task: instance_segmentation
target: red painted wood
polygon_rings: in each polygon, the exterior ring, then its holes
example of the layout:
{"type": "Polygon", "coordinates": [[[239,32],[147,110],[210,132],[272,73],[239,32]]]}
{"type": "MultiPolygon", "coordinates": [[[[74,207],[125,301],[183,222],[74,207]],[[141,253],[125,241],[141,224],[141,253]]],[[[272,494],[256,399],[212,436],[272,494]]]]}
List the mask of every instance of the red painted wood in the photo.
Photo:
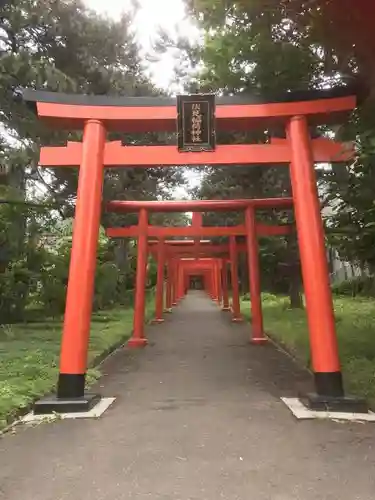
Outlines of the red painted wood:
{"type": "MultiPolygon", "coordinates": [[[[104,167],[124,168],[129,167],[172,166],[199,165],[203,164],[222,165],[275,164],[285,165],[291,163],[292,153],[288,141],[284,140],[273,139],[271,144],[252,144],[218,145],[215,151],[209,152],[179,152],[175,146],[123,146],[120,141],[107,142],[105,146],[104,159],[104,167]]],[[[80,166],[82,155],[82,144],[78,142],[68,142],[66,146],[46,146],[41,148],[39,164],[46,167],[58,167],[62,166],[75,167],[80,166]]],[[[322,141],[318,139],[313,144],[314,162],[338,162],[349,161],[353,156],[353,149],[345,148],[342,144],[327,140],[322,141]]]]}
{"type": "Polygon", "coordinates": [[[232,298],[232,321],[237,322],[242,321],[239,296],[238,268],[238,245],[234,236],[231,236],[229,241],[230,253],[231,278],[232,298]]]}
{"type": "Polygon", "coordinates": [[[225,311],[230,311],[229,302],[228,279],[228,270],[227,265],[228,261],[225,259],[223,259],[222,272],[222,281],[223,295],[223,299],[222,310],[225,311]]]}
{"type": "MultiPolygon", "coordinates": [[[[175,131],[176,127],[177,111],[175,106],[126,107],[112,106],[86,106],[37,102],[37,108],[38,116],[52,126],[65,129],[82,129],[86,119],[97,119],[103,122],[107,130],[114,130],[132,132],[175,131]]],[[[294,115],[305,115],[314,123],[326,123],[331,118],[340,118],[356,107],[356,96],[349,96],[309,101],[257,104],[217,105],[216,112],[217,128],[224,130],[244,130],[261,126],[267,123],[284,123],[294,115]]]]}
{"type": "Polygon", "coordinates": [[[319,201],[316,182],[316,178],[311,156],[310,141],[308,125],[304,117],[296,117],[290,122],[289,133],[290,140],[293,145],[294,156],[290,169],[293,192],[295,203],[296,223],[298,231],[298,237],[308,321],[313,369],[315,373],[321,372],[325,373],[340,372],[340,365],[334,315],[325,246],[323,225],[321,218],[319,201]]]}
{"type": "Polygon", "coordinates": [[[256,208],[287,208],[293,206],[293,199],[288,197],[281,197],[279,198],[249,199],[223,200],[211,200],[167,201],[112,201],[106,204],[107,211],[112,212],[124,213],[131,212],[138,212],[141,208],[145,208],[149,212],[184,212],[231,211],[243,210],[248,206],[253,206],[256,208]]]}
{"type": "Polygon", "coordinates": [[[147,278],[147,233],[148,217],[146,209],[142,209],[139,214],[139,229],[137,254],[136,282],[133,325],[133,330],[132,335],[128,342],[129,347],[141,347],[147,344],[147,340],[144,334],[145,310],[145,290],[147,278]]]}
{"type": "Polygon", "coordinates": [[[166,251],[164,241],[161,237],[158,243],[157,252],[157,281],[155,297],[155,321],[159,323],[163,321],[163,310],[164,302],[164,274],[166,251]]]}
{"type": "MultiPolygon", "coordinates": [[[[161,237],[169,237],[176,236],[180,237],[189,236],[203,236],[208,237],[238,235],[246,235],[246,227],[241,225],[242,226],[214,227],[195,227],[191,226],[179,227],[166,227],[148,226],[148,236],[160,238],[161,237]]],[[[261,224],[256,226],[257,236],[273,236],[290,234],[293,230],[293,226],[269,226],[261,224]]],[[[113,238],[134,237],[138,236],[139,232],[138,226],[129,226],[131,227],[117,228],[107,228],[106,231],[107,236],[113,238]]]]}
{"type": "Polygon", "coordinates": [[[254,209],[251,207],[247,207],[245,214],[245,223],[247,231],[247,236],[246,240],[247,244],[247,252],[250,294],[251,308],[251,342],[258,343],[266,341],[263,330],[263,320],[261,300],[261,288],[259,262],[259,250],[258,241],[256,237],[256,222],[254,209]]]}
{"type": "Polygon", "coordinates": [[[75,215],[67,294],[60,359],[60,374],[84,375],[87,367],[87,356],[89,340],[96,260],[96,255],[100,223],[101,201],[103,182],[103,147],[105,140],[105,130],[100,122],[90,121],[85,126],[83,139],[84,149],[81,168],[79,173],[77,199],[75,215]]]}

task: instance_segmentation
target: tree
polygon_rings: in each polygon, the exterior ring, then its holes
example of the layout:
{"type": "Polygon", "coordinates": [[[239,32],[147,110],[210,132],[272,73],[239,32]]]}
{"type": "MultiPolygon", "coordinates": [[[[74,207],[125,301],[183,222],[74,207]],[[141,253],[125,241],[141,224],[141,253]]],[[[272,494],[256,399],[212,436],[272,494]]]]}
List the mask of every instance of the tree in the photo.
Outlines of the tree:
{"type": "MultiPolygon", "coordinates": [[[[37,152],[41,143],[62,144],[68,139],[79,139],[80,135],[76,133],[63,133],[49,130],[41,124],[25,105],[13,97],[18,87],[28,87],[66,92],[135,96],[160,95],[160,91],[144,76],[138,47],[130,30],[131,14],[124,15],[118,22],[103,18],[88,10],[80,0],[70,1],[51,0],[41,3],[25,0],[24,1],[6,5],[1,18],[1,25],[4,41],[0,62],[2,71],[0,102],[2,111],[1,120],[8,132],[13,131],[17,139],[27,150],[29,171],[32,179],[42,183],[54,199],[66,207],[67,217],[71,215],[77,184],[77,172],[70,169],[56,169],[47,177],[37,169],[37,152]]],[[[127,169],[106,175],[106,192],[114,183],[114,179],[121,185],[119,189],[126,189],[131,181],[132,192],[143,191],[146,196],[154,196],[165,180],[172,186],[180,181],[181,177],[172,169],[155,172],[155,169],[144,171],[127,169]]],[[[134,144],[147,140],[159,141],[160,137],[130,137],[123,134],[111,134],[108,139],[117,139],[134,144]]]]}
{"type": "Polygon", "coordinates": [[[337,165],[323,175],[325,200],[335,208],[326,223],[336,232],[329,239],[331,245],[335,246],[343,257],[374,269],[373,243],[375,239],[374,196],[370,187],[373,183],[374,174],[375,94],[375,67],[374,63],[375,45],[372,34],[372,22],[375,12],[375,4],[366,0],[354,3],[348,0],[316,0],[312,2],[301,0],[285,0],[281,2],[274,0],[237,0],[231,3],[224,0],[196,0],[187,2],[191,12],[205,31],[205,41],[203,51],[205,66],[202,83],[219,83],[224,92],[239,92],[247,89],[264,91],[282,89],[330,86],[354,83],[360,97],[360,107],[351,122],[331,131],[336,139],[356,141],[358,155],[353,166],[337,165]]]}
{"type": "MultiPolygon", "coordinates": [[[[20,87],[64,92],[137,96],[155,96],[161,94],[145,75],[138,47],[130,28],[132,21],[131,11],[115,22],[101,17],[87,9],[81,0],[47,0],[41,3],[30,0],[21,0],[17,2],[5,2],[2,6],[0,17],[0,130],[4,130],[0,144],[1,163],[9,167],[10,173],[7,178],[8,190],[3,196],[11,201],[35,199],[39,202],[54,206],[49,211],[51,216],[56,214],[58,220],[73,217],[77,186],[77,171],[73,169],[59,168],[48,170],[38,168],[38,152],[41,144],[63,145],[68,140],[81,140],[81,133],[50,130],[42,124],[20,98],[20,87]]],[[[183,180],[180,169],[137,169],[127,168],[108,170],[105,175],[104,190],[104,201],[111,199],[156,199],[161,196],[170,196],[171,190],[183,180]]],[[[17,256],[13,251],[13,241],[9,236],[3,244],[12,246],[7,253],[6,270],[23,257],[27,249],[28,229],[28,211],[6,209],[1,216],[10,237],[10,230],[17,230],[19,245],[17,256]]],[[[111,133],[108,140],[121,140],[128,144],[138,144],[149,141],[157,143],[171,139],[154,133],[142,136],[111,133]]],[[[129,269],[124,264],[127,259],[126,244],[117,249],[115,244],[111,244],[110,257],[123,274],[129,269]]],[[[117,222],[125,225],[134,221],[134,215],[117,217],[117,222]]],[[[43,232],[53,230],[37,219],[38,231],[43,232]]],[[[115,216],[103,215],[103,224],[112,223],[115,216]]],[[[43,254],[47,268],[51,256],[43,254]]]]}
{"type": "MultiPolygon", "coordinates": [[[[271,101],[274,96],[289,90],[302,90],[319,86],[323,80],[323,64],[318,50],[313,46],[285,20],[282,9],[265,10],[260,6],[261,2],[231,2],[203,0],[195,2],[186,2],[204,34],[204,42],[201,48],[193,47],[190,52],[195,56],[191,58],[197,69],[196,81],[191,85],[197,89],[230,95],[255,93],[271,101]]],[[[272,166],[254,165],[250,167],[237,166],[207,170],[205,180],[198,193],[199,197],[240,198],[291,196],[291,189],[288,169],[272,166]]],[[[302,307],[300,291],[301,285],[299,260],[295,236],[287,239],[266,239],[261,241],[261,258],[265,269],[273,270],[263,279],[268,288],[276,281],[282,283],[285,291],[285,278],[289,274],[291,303],[292,307],[302,307]],[[273,254],[274,261],[270,266],[270,258],[273,254]]],[[[255,133],[224,135],[219,137],[219,142],[232,143],[240,142],[255,143],[268,143],[271,137],[284,132],[279,130],[261,130],[255,133]]],[[[271,223],[294,222],[291,212],[259,212],[258,217],[271,223]]],[[[231,224],[240,221],[229,214],[211,215],[210,223],[231,224]]],[[[241,275],[246,276],[246,270],[242,268],[241,275]]],[[[278,283],[274,288],[280,288],[278,283]]]]}

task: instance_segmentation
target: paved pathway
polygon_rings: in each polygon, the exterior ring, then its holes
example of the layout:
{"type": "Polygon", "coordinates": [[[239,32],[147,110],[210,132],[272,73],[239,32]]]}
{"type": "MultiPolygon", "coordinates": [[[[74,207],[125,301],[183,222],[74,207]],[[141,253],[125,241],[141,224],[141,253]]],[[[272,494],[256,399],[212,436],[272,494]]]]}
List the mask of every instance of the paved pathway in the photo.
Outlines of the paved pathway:
{"type": "Polygon", "coordinates": [[[192,292],[163,325],[149,327],[150,346],[140,351],[120,350],[105,366],[106,374],[100,382],[101,393],[119,398],[101,420],[61,421],[18,430],[15,435],[7,435],[0,440],[0,498],[8,500],[123,500],[127,499],[178,500],[373,500],[375,495],[375,427],[371,424],[345,424],[317,421],[297,422],[279,399],[281,395],[293,395],[311,381],[290,360],[271,346],[257,347],[248,345],[248,325],[231,325],[228,316],[198,292],[192,292]]]}

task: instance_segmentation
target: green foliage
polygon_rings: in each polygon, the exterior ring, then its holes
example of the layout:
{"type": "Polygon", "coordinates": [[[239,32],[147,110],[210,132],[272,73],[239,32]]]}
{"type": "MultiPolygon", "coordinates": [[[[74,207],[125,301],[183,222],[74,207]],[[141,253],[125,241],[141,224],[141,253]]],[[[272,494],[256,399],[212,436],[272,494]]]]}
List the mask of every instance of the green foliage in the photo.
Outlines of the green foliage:
{"type": "MultiPolygon", "coordinates": [[[[343,298],[335,298],[334,304],[340,356],[346,388],[348,392],[366,397],[374,407],[375,403],[375,345],[373,340],[375,333],[375,325],[373,320],[375,312],[375,303],[373,299],[359,298],[343,298]]],[[[266,331],[274,338],[283,345],[306,365],[310,367],[310,353],[306,315],[303,311],[287,308],[288,301],[286,297],[266,295],[262,298],[265,326],[266,331]]],[[[244,303],[243,314],[248,317],[248,303],[244,303]]]]}
{"type": "Polygon", "coordinates": [[[356,137],[358,156],[355,162],[349,168],[342,164],[325,173],[325,201],[333,207],[332,213],[327,219],[327,226],[333,231],[329,236],[330,244],[336,248],[343,259],[352,262],[356,262],[363,266],[367,266],[371,272],[375,272],[375,254],[373,250],[375,239],[375,196],[371,186],[375,177],[375,124],[365,118],[363,112],[354,117],[351,124],[340,132],[343,139],[356,137]]]}
{"type": "Polygon", "coordinates": [[[118,291],[119,284],[118,282],[119,270],[114,262],[105,262],[97,266],[95,283],[94,306],[95,309],[103,309],[112,305],[119,300],[118,291]]]}
{"type": "MultiPolygon", "coordinates": [[[[30,405],[34,400],[52,390],[57,379],[58,371],[58,360],[61,336],[61,320],[50,320],[37,323],[10,325],[3,325],[0,329],[0,352],[1,356],[0,371],[0,428],[13,420],[18,411],[30,405]]],[[[108,352],[128,338],[131,333],[133,317],[133,308],[120,308],[94,314],[92,319],[89,352],[89,360],[90,366],[100,356],[108,352]]],[[[87,379],[88,385],[94,382],[100,374],[100,370],[91,368],[88,372],[87,379]]],[[[153,306],[153,294],[149,293],[146,308],[146,317],[148,321],[151,317],[153,306]]]]}
{"type": "MultiPolygon", "coordinates": [[[[260,94],[267,99],[270,95],[292,90],[332,86],[356,82],[360,91],[360,108],[349,122],[329,132],[338,140],[355,142],[358,155],[352,166],[338,165],[324,172],[321,185],[325,200],[334,210],[325,220],[333,232],[329,236],[329,244],[337,249],[341,258],[368,267],[372,273],[375,269],[375,214],[374,205],[375,151],[374,143],[375,131],[375,83],[373,67],[373,54],[374,46],[370,19],[375,15],[375,6],[370,2],[360,0],[360,6],[348,0],[340,2],[317,0],[313,2],[292,1],[238,0],[229,3],[224,0],[185,0],[186,4],[204,32],[204,42],[199,54],[195,87],[230,94],[260,94]]],[[[280,178],[280,169],[265,176],[265,168],[257,177],[256,168],[244,170],[243,176],[235,170],[225,173],[223,168],[221,179],[219,171],[207,175],[207,186],[218,185],[221,193],[228,197],[238,191],[235,185],[251,185],[252,189],[245,193],[249,196],[279,196],[277,188],[280,178]]],[[[326,131],[312,129],[313,134],[320,135],[326,131]]],[[[284,132],[281,130],[268,130],[269,134],[284,132]]],[[[273,243],[266,248],[272,252],[273,243]]],[[[257,136],[252,142],[260,140],[257,136]]]]}
{"type": "Polygon", "coordinates": [[[359,277],[353,278],[334,285],[332,287],[332,291],[335,295],[357,297],[355,296],[371,297],[375,298],[375,282],[374,277],[366,276],[361,276],[359,277]]]}
{"type": "Polygon", "coordinates": [[[23,319],[25,314],[25,309],[31,297],[36,291],[36,285],[38,278],[43,250],[36,247],[37,227],[36,221],[37,215],[22,201],[22,194],[18,189],[1,186],[0,194],[5,200],[10,196],[15,203],[0,203],[0,323],[19,321],[23,319]]]}
{"type": "MultiPolygon", "coordinates": [[[[67,219],[55,227],[48,237],[51,247],[45,258],[41,271],[41,279],[38,297],[36,299],[42,304],[44,309],[48,315],[57,315],[62,313],[65,308],[66,291],[68,282],[69,265],[72,241],[72,234],[73,220],[67,219]]],[[[97,260],[93,306],[94,310],[107,308],[119,302],[124,291],[125,291],[124,280],[119,269],[113,260],[113,256],[111,250],[111,243],[105,235],[103,228],[101,228],[98,243],[97,260]]]]}
{"type": "Polygon", "coordinates": [[[12,261],[3,273],[0,273],[0,308],[1,318],[0,323],[18,321],[24,317],[24,313],[28,300],[28,296],[30,287],[31,275],[23,261],[19,260],[20,261],[12,261]]]}
{"type": "MultiPolygon", "coordinates": [[[[375,9],[364,5],[361,11],[345,0],[345,8],[338,2],[317,1],[313,2],[284,2],[257,0],[237,0],[230,2],[223,0],[186,0],[185,3],[203,31],[204,41],[195,63],[196,79],[192,87],[229,95],[257,94],[270,101],[274,95],[289,91],[340,85],[354,77],[365,83],[371,94],[349,124],[335,129],[334,134],[339,141],[356,141],[358,154],[356,162],[349,168],[344,165],[337,165],[320,177],[325,200],[334,210],[327,218],[327,224],[333,231],[329,236],[329,244],[337,250],[343,259],[368,267],[372,273],[375,269],[374,243],[375,239],[374,180],[374,139],[375,127],[374,116],[375,102],[373,89],[375,85],[371,44],[366,46],[361,30],[361,23],[369,40],[372,39],[367,16],[375,9]]],[[[290,195],[290,182],[287,169],[275,169],[255,165],[251,167],[207,169],[206,176],[198,193],[201,198],[271,197],[290,195]]],[[[261,243],[262,280],[264,289],[285,293],[288,279],[293,283],[290,290],[291,297],[297,298],[300,278],[297,246],[279,237],[261,243]]],[[[221,142],[267,142],[270,136],[284,134],[284,130],[271,128],[266,132],[218,137],[221,142]]],[[[210,223],[233,224],[239,221],[224,215],[210,217],[210,223]]],[[[273,216],[273,222],[281,222],[286,213],[273,216]]],[[[311,128],[314,136],[327,132],[311,128]]],[[[270,215],[260,214],[260,218],[271,221],[270,215]]],[[[287,215],[288,222],[294,221],[291,216],[287,215]]]]}
{"type": "MultiPolygon", "coordinates": [[[[18,95],[19,86],[61,92],[137,96],[160,95],[143,71],[143,62],[131,27],[133,19],[130,11],[117,20],[102,17],[86,8],[82,0],[42,1],[22,0],[3,4],[0,19],[0,125],[6,133],[0,133],[0,162],[10,171],[6,179],[0,178],[0,199],[5,198],[13,202],[0,205],[0,323],[27,319],[29,308],[43,307],[45,314],[59,315],[64,309],[71,241],[71,224],[76,198],[78,173],[76,169],[56,168],[50,173],[38,167],[38,153],[40,145],[62,145],[68,140],[81,140],[81,133],[54,130],[44,125],[18,95]],[[43,211],[25,205],[25,199],[48,205],[43,211]]],[[[93,308],[108,307],[122,300],[127,289],[134,288],[135,248],[127,241],[108,242],[102,228],[99,240],[95,292],[93,308]]],[[[170,197],[172,189],[184,180],[180,169],[112,169],[105,173],[103,194],[104,202],[109,199],[156,199],[161,196],[170,197]]],[[[171,142],[171,134],[127,134],[110,132],[108,140],[121,140],[129,144],[171,142]]],[[[136,224],[136,214],[117,215],[103,213],[102,226],[136,224]]]]}

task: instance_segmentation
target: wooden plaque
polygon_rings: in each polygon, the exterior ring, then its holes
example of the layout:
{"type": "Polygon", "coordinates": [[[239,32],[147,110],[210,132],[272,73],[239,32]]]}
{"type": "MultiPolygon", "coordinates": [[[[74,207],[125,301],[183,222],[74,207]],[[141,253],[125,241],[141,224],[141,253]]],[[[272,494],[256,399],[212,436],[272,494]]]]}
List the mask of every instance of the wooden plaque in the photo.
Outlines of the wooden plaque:
{"type": "Polygon", "coordinates": [[[216,141],[215,124],[215,94],[193,94],[191,95],[183,95],[177,96],[177,116],[178,150],[182,152],[192,152],[211,151],[215,150],[216,141]]]}

